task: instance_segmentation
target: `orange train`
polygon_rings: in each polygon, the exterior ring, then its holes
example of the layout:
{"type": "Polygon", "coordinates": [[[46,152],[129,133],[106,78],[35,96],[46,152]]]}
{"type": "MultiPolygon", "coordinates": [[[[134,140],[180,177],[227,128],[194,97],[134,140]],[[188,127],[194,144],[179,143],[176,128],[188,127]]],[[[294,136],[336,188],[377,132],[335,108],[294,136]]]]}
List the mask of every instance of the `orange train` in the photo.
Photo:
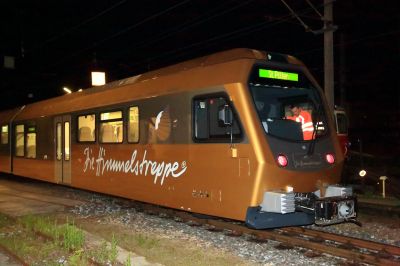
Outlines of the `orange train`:
{"type": "Polygon", "coordinates": [[[0,171],[17,175],[128,198],[192,212],[244,221],[250,227],[259,229],[309,224],[324,225],[352,220],[356,218],[356,200],[350,188],[338,185],[344,159],[337,139],[333,121],[320,88],[305,66],[298,60],[291,56],[249,49],[233,49],[192,60],[97,87],[28,105],[15,109],[0,112],[1,139],[0,150],[0,171]],[[298,121],[290,120],[292,105],[312,115],[312,138],[306,141],[303,136],[305,125],[298,121]]]}

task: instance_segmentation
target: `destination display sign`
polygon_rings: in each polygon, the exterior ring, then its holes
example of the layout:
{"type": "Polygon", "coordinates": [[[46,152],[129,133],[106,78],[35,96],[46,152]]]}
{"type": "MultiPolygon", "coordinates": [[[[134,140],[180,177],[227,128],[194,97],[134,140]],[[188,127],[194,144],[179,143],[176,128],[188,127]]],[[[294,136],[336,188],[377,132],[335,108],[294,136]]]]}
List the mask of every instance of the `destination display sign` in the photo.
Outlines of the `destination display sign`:
{"type": "Polygon", "coordinates": [[[266,69],[259,69],[259,77],[261,78],[265,78],[283,80],[297,82],[299,81],[299,75],[296,73],[287,72],[274,70],[266,69]]]}

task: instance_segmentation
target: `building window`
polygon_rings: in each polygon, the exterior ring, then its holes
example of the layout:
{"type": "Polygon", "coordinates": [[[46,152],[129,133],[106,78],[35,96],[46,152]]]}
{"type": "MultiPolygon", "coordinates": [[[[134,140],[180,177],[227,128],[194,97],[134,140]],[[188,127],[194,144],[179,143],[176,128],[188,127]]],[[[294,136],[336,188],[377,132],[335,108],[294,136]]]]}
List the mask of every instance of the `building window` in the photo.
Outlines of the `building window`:
{"type": "Polygon", "coordinates": [[[1,144],[8,144],[8,135],[9,137],[8,133],[9,135],[8,130],[8,125],[5,125],[1,127],[1,144]]]}
{"type": "Polygon", "coordinates": [[[131,143],[137,143],[139,140],[139,108],[137,107],[130,107],[129,109],[129,113],[128,132],[128,142],[131,143]]]}
{"type": "Polygon", "coordinates": [[[96,118],[95,114],[87,114],[89,115],[84,115],[78,116],[78,141],[81,142],[95,142],[95,124],[96,118]]]}
{"type": "Polygon", "coordinates": [[[115,111],[113,112],[109,112],[101,113],[100,118],[100,129],[99,138],[101,143],[122,143],[123,139],[123,122],[122,111],[115,111]]]}
{"type": "Polygon", "coordinates": [[[36,158],[36,127],[32,126],[27,128],[26,141],[26,158],[36,158]]]}
{"type": "Polygon", "coordinates": [[[23,125],[16,125],[15,132],[15,140],[16,138],[15,145],[15,155],[21,157],[25,156],[24,155],[25,147],[25,126],[23,125]]]}
{"type": "Polygon", "coordinates": [[[206,97],[194,99],[194,120],[193,118],[194,126],[194,137],[196,141],[213,142],[231,142],[229,141],[238,142],[242,137],[242,133],[233,108],[228,102],[225,97],[206,97]]]}

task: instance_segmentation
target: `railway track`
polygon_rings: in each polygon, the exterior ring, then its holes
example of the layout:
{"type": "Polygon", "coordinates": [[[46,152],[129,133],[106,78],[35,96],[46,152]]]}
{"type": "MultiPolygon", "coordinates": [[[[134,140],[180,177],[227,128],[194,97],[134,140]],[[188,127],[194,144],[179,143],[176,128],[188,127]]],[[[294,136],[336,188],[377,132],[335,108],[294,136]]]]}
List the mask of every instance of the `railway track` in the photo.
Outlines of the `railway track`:
{"type": "Polygon", "coordinates": [[[359,212],[366,214],[374,215],[377,216],[381,215],[389,217],[400,217],[400,206],[390,206],[379,204],[370,203],[364,202],[359,202],[358,204],[359,212]]]}
{"type": "MultiPolygon", "coordinates": [[[[254,230],[247,227],[242,222],[235,222],[228,220],[223,220],[213,217],[197,215],[183,211],[175,210],[144,203],[129,200],[119,199],[122,209],[134,208],[138,211],[142,211],[150,215],[157,215],[161,217],[170,218],[174,219],[178,222],[184,222],[192,226],[202,226],[206,230],[223,232],[227,235],[234,236],[242,236],[253,241],[267,241],[271,240],[279,242],[281,247],[286,248],[299,247],[310,250],[317,256],[321,254],[326,254],[347,259],[347,260],[359,263],[366,263],[374,265],[400,265],[400,247],[376,242],[359,239],[300,227],[291,227],[272,230],[254,230]]],[[[70,208],[70,204],[63,204],[58,197],[50,196],[44,197],[35,195],[35,192],[27,191],[21,187],[16,188],[23,193],[20,197],[26,200],[35,200],[44,203],[50,203],[63,205],[70,208]]],[[[80,203],[87,203],[85,200],[80,203]]],[[[5,190],[3,194],[8,194],[5,190]]]]}
{"type": "Polygon", "coordinates": [[[12,265],[18,265],[25,266],[29,266],[29,264],[16,254],[4,246],[0,244],[0,252],[5,255],[5,256],[9,258],[8,263],[12,265]]]}
{"type": "Polygon", "coordinates": [[[222,232],[231,236],[245,236],[252,240],[261,242],[271,240],[281,243],[281,247],[286,248],[299,247],[315,251],[316,255],[325,254],[343,258],[358,263],[365,263],[373,265],[400,265],[400,247],[336,234],[299,227],[291,227],[269,230],[255,230],[247,227],[242,223],[225,220],[210,218],[200,218],[190,213],[163,208],[143,203],[135,203],[137,209],[151,215],[157,215],[172,218],[179,222],[185,222],[192,226],[202,226],[208,230],[222,232]]]}

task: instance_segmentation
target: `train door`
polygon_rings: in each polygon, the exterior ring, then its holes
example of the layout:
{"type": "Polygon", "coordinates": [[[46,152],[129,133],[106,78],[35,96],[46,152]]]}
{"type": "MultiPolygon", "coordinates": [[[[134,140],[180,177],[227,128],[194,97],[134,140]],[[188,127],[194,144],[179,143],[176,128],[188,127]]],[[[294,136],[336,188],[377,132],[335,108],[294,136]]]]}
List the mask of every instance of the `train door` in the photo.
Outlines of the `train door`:
{"type": "Polygon", "coordinates": [[[68,115],[56,117],[54,122],[55,140],[55,155],[56,153],[55,162],[55,179],[57,183],[70,184],[71,182],[71,117],[68,115]]]}

